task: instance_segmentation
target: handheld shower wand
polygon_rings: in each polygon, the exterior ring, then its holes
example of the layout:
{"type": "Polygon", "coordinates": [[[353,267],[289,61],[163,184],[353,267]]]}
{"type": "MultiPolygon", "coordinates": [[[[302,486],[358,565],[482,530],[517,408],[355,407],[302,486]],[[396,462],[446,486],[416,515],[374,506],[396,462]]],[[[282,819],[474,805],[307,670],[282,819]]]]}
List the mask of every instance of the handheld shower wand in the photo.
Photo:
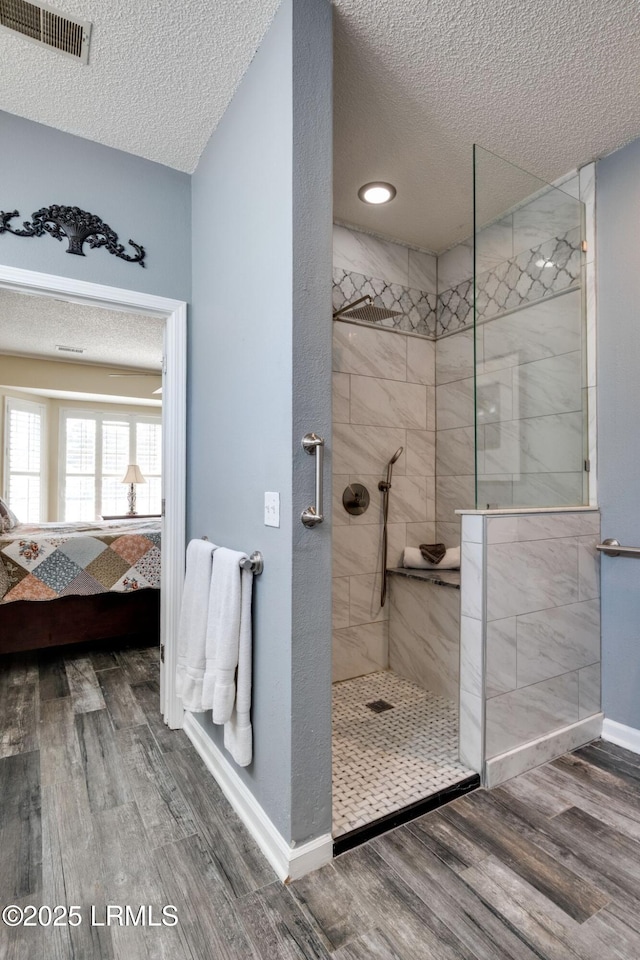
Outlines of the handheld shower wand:
{"type": "Polygon", "coordinates": [[[378,488],[383,493],[383,554],[382,575],[381,598],[380,604],[383,608],[386,602],[387,584],[387,567],[388,537],[387,528],[388,522],[389,494],[391,487],[393,465],[404,451],[402,445],[394,454],[388,462],[386,480],[379,481],[378,488]]]}

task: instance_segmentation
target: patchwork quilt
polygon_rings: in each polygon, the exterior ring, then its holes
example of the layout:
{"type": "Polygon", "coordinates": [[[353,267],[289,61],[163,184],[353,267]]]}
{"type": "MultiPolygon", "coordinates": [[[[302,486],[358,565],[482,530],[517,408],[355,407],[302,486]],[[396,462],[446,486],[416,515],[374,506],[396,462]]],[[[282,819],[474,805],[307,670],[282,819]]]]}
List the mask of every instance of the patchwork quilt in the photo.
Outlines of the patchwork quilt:
{"type": "Polygon", "coordinates": [[[22,524],[0,537],[0,582],[5,588],[0,603],[22,600],[46,601],[69,595],[89,595],[107,592],[128,593],[144,589],[159,589],[161,566],[161,535],[158,521],[118,521],[98,525],[76,524],[50,524],[40,525],[22,524]]]}

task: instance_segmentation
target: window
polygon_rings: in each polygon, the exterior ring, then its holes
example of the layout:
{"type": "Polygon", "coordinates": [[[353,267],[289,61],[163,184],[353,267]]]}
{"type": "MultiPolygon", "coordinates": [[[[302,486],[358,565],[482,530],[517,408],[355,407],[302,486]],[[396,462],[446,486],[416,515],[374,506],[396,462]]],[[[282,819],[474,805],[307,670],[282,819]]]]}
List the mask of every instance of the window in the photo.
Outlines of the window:
{"type": "Polygon", "coordinates": [[[106,412],[83,411],[63,409],[61,413],[61,447],[63,454],[61,461],[63,473],[61,480],[61,516],[66,520],[94,520],[97,516],[126,514],[128,510],[127,494],[129,487],[121,482],[129,463],[137,463],[146,482],[136,486],[136,509],[138,513],[160,514],[161,508],[161,418],[132,415],[113,415],[106,412]]]}
{"type": "Polygon", "coordinates": [[[46,485],[44,475],[45,406],[37,403],[6,397],[5,416],[5,486],[4,495],[11,508],[21,522],[40,522],[45,515],[46,485]]]}

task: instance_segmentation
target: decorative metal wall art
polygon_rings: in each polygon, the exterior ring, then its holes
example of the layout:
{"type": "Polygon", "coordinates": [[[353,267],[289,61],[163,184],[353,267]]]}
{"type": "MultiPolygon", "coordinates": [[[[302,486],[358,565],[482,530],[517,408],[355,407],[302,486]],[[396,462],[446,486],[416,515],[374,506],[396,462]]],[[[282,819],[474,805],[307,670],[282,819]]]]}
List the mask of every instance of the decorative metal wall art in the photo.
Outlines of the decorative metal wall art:
{"type": "Polygon", "coordinates": [[[83,247],[85,241],[92,248],[105,247],[108,252],[123,260],[144,266],[145,249],[130,239],[129,243],[136,252],[134,256],[127,254],[123,244],[118,242],[118,235],[100,217],[75,207],[53,205],[36,211],[32,216],[32,222],[24,221],[20,230],[10,225],[12,219],[19,216],[19,211],[8,212],[0,211],[0,234],[7,232],[23,237],[42,236],[45,232],[60,241],[65,237],[68,241],[67,253],[84,256],[83,247]]]}

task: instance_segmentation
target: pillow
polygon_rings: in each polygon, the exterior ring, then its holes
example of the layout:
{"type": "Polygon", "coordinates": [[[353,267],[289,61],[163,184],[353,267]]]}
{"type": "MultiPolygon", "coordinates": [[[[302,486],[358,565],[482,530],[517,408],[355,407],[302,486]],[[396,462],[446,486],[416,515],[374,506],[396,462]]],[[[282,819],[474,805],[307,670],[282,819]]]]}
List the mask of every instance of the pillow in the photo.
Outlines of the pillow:
{"type": "Polygon", "coordinates": [[[19,522],[16,516],[5,501],[0,497],[0,532],[7,532],[15,528],[19,522]]]}

